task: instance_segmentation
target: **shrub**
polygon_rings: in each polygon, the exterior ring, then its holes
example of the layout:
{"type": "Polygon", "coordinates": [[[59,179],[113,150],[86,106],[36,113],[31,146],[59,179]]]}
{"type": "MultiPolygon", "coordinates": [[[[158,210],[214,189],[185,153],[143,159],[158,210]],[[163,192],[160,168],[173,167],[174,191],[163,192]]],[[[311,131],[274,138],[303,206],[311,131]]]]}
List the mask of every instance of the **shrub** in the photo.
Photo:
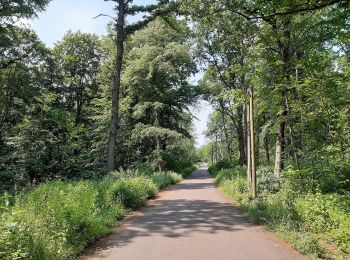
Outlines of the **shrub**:
{"type": "Polygon", "coordinates": [[[344,252],[350,253],[350,204],[348,195],[330,194],[322,194],[318,192],[315,194],[307,194],[306,196],[300,197],[296,200],[296,207],[299,214],[303,221],[305,228],[317,234],[320,233],[325,234],[339,245],[344,252]]]}
{"type": "Polygon", "coordinates": [[[275,176],[273,170],[269,167],[262,167],[257,170],[257,186],[258,192],[271,193],[276,193],[280,188],[282,183],[281,179],[275,176]]]}
{"type": "Polygon", "coordinates": [[[171,184],[175,184],[182,181],[183,180],[182,176],[174,172],[170,172],[168,173],[171,179],[171,184]]]}
{"type": "Polygon", "coordinates": [[[143,176],[139,176],[124,180],[118,180],[114,182],[111,186],[108,191],[108,195],[111,201],[118,201],[122,203],[127,209],[134,209],[142,205],[147,199],[155,196],[158,190],[156,184],[152,180],[148,178],[143,176]]]}
{"type": "Polygon", "coordinates": [[[140,176],[145,176],[137,169],[122,169],[122,168],[117,171],[112,171],[114,172],[109,173],[109,177],[111,177],[115,179],[127,179],[134,178],[140,176]]]}
{"type": "Polygon", "coordinates": [[[152,175],[152,180],[155,182],[159,189],[163,188],[170,185],[180,182],[182,180],[182,176],[174,172],[157,172],[152,175]]]}
{"type": "Polygon", "coordinates": [[[23,171],[19,170],[8,170],[6,171],[0,171],[0,194],[6,191],[7,192],[16,192],[27,186],[30,182],[29,176],[23,171]]]}
{"type": "Polygon", "coordinates": [[[41,185],[26,194],[21,195],[17,200],[16,205],[1,216],[4,220],[0,225],[1,234],[0,241],[0,258],[5,257],[9,258],[13,257],[35,259],[65,259],[79,252],[86,246],[88,242],[110,232],[113,224],[117,216],[124,215],[123,205],[115,204],[108,207],[104,207],[98,204],[99,191],[91,181],[86,181],[67,183],[60,181],[56,181],[41,185]]]}
{"type": "Polygon", "coordinates": [[[225,159],[218,161],[216,164],[217,168],[221,170],[222,169],[227,169],[234,168],[234,166],[237,166],[233,164],[233,162],[227,159],[225,159]]]}
{"type": "Polygon", "coordinates": [[[175,183],[181,180],[181,176],[173,172],[161,173],[156,173],[150,176],[143,176],[137,171],[119,171],[107,176],[101,180],[72,182],[54,181],[39,185],[30,191],[17,196],[14,206],[10,206],[12,198],[7,195],[2,197],[0,201],[0,259],[71,259],[78,253],[90,242],[110,232],[115,222],[126,214],[127,210],[134,209],[143,204],[147,199],[155,196],[159,187],[175,183]],[[160,175],[163,181],[158,182],[160,175]]]}
{"type": "Polygon", "coordinates": [[[197,168],[196,166],[192,165],[190,166],[185,168],[180,171],[183,178],[186,178],[187,177],[194,172],[197,168]]]}
{"type": "Polygon", "coordinates": [[[216,165],[212,165],[208,167],[208,170],[211,175],[216,176],[216,175],[219,171],[220,170],[216,165]]]}
{"type": "Polygon", "coordinates": [[[323,251],[318,242],[320,238],[337,243],[345,253],[350,253],[350,205],[348,192],[342,195],[334,193],[323,194],[320,192],[306,194],[300,191],[299,183],[292,183],[291,180],[306,180],[300,177],[303,173],[299,171],[295,172],[288,172],[284,183],[274,177],[272,171],[268,168],[262,168],[257,171],[259,195],[257,199],[252,200],[244,168],[238,167],[232,169],[221,170],[216,173],[216,181],[225,194],[235,203],[241,207],[250,218],[256,222],[265,224],[271,229],[276,231],[302,253],[318,256],[322,255],[323,251]]]}
{"type": "Polygon", "coordinates": [[[153,170],[151,165],[147,163],[140,163],[138,164],[137,164],[135,168],[136,168],[138,172],[139,172],[143,175],[149,176],[153,174],[154,171],[153,170]]]}
{"type": "Polygon", "coordinates": [[[236,165],[232,162],[226,159],[224,160],[218,161],[218,162],[208,168],[209,173],[214,176],[221,170],[226,169],[238,169],[242,167],[236,165]]]}

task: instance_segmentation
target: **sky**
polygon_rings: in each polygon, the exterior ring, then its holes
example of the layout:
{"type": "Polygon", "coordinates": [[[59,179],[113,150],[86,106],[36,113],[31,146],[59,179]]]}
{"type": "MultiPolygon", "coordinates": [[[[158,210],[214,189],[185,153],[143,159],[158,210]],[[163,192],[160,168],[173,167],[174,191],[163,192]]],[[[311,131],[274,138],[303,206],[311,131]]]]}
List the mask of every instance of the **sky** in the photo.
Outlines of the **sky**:
{"type": "MultiPolygon", "coordinates": [[[[44,12],[38,14],[38,17],[28,22],[36,32],[42,41],[49,47],[53,47],[56,42],[61,40],[66,32],[69,30],[75,31],[79,30],[86,33],[93,33],[101,36],[106,34],[106,24],[112,20],[108,17],[102,17],[94,18],[100,14],[103,14],[113,16],[115,15],[113,8],[115,4],[113,1],[95,0],[53,0],[44,12]]],[[[203,132],[206,128],[207,120],[212,109],[209,103],[201,100],[196,107],[192,107],[191,110],[197,119],[194,120],[194,135],[196,139],[196,146],[199,147],[205,144],[206,142],[203,132]]],[[[155,2],[152,0],[135,0],[133,4],[150,4],[155,2]]],[[[133,23],[140,17],[136,16],[129,19],[128,22],[133,23]]],[[[192,82],[197,80],[202,76],[199,74],[193,77],[192,82]]]]}

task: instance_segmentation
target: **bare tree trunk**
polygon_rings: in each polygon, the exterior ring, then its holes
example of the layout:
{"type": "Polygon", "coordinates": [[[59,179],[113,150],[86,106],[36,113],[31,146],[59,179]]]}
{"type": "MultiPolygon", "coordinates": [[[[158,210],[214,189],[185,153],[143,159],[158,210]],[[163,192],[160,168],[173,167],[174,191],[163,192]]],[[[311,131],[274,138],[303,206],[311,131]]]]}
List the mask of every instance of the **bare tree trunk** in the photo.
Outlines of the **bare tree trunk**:
{"type": "Polygon", "coordinates": [[[243,106],[239,106],[237,109],[237,132],[239,148],[239,164],[242,165],[246,164],[247,160],[247,158],[245,152],[244,132],[243,124],[243,106]]]}
{"type": "Polygon", "coordinates": [[[116,45],[117,49],[116,58],[115,68],[113,80],[112,95],[112,101],[111,118],[109,134],[107,150],[107,171],[109,172],[115,170],[115,153],[117,133],[118,125],[119,103],[120,94],[121,76],[122,65],[123,61],[124,49],[124,27],[125,23],[124,10],[124,1],[118,1],[118,18],[116,26],[117,28],[117,34],[116,45]]]}
{"type": "MultiPolygon", "coordinates": [[[[285,119],[282,119],[278,126],[277,136],[276,143],[275,165],[275,169],[274,172],[276,176],[280,176],[279,175],[284,168],[285,146],[285,128],[286,124],[285,119]]],[[[282,115],[283,117],[286,115],[286,111],[283,111],[282,115]]]]}

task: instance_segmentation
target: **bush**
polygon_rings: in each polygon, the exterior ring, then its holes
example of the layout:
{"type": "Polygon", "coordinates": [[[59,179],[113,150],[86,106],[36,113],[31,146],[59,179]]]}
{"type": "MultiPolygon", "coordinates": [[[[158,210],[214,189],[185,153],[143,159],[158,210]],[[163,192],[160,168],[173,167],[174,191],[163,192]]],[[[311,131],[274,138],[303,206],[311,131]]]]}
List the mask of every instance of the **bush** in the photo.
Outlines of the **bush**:
{"type": "Polygon", "coordinates": [[[275,193],[281,188],[282,182],[280,178],[276,177],[273,171],[270,167],[262,167],[257,170],[257,186],[258,192],[269,193],[275,193]]]}
{"type": "Polygon", "coordinates": [[[183,178],[185,178],[189,176],[191,174],[197,169],[197,167],[193,165],[190,166],[185,168],[180,171],[181,174],[183,178]]]}
{"type": "Polygon", "coordinates": [[[296,207],[299,214],[303,221],[305,228],[317,234],[325,234],[339,245],[344,252],[350,253],[350,204],[348,195],[330,194],[322,194],[318,192],[315,194],[308,194],[305,196],[301,197],[296,200],[296,207]]]}
{"type": "Polygon", "coordinates": [[[40,185],[28,192],[17,196],[14,206],[10,206],[11,197],[6,195],[0,201],[0,259],[71,259],[85,247],[90,242],[104,235],[110,233],[115,222],[126,214],[127,210],[134,209],[143,204],[147,199],[155,196],[158,191],[158,188],[181,181],[181,176],[175,173],[156,173],[150,176],[143,176],[137,171],[124,171],[114,173],[101,180],[72,182],[54,181],[40,185]],[[161,177],[162,181],[158,181],[161,177]]]}
{"type": "Polygon", "coordinates": [[[220,170],[216,165],[212,165],[208,167],[208,170],[211,175],[216,176],[217,174],[220,170]]]}
{"type": "Polygon", "coordinates": [[[125,211],[122,205],[117,203],[104,207],[98,204],[99,191],[91,181],[85,181],[70,183],[64,183],[61,181],[50,182],[39,186],[28,193],[18,197],[16,204],[13,208],[9,208],[2,216],[4,220],[0,225],[1,234],[0,241],[0,258],[6,258],[10,259],[16,257],[20,258],[39,259],[65,259],[79,252],[86,246],[88,242],[110,232],[115,219],[125,214],[125,211]]]}
{"type": "Polygon", "coordinates": [[[231,169],[231,170],[236,168],[240,168],[240,167],[236,165],[232,162],[226,159],[219,161],[216,163],[212,165],[208,168],[209,173],[214,176],[221,170],[226,169],[231,169]]]}
{"type": "Polygon", "coordinates": [[[124,180],[118,180],[114,182],[108,190],[108,194],[112,202],[113,201],[118,201],[122,203],[127,209],[135,209],[143,204],[147,199],[155,196],[158,191],[156,184],[152,180],[148,178],[143,176],[139,176],[124,180]]]}
{"type": "Polygon", "coordinates": [[[152,180],[155,182],[159,189],[163,188],[170,185],[175,184],[179,182],[183,179],[182,176],[174,172],[157,172],[152,175],[152,180]]]}
{"type": "Polygon", "coordinates": [[[234,167],[235,166],[232,161],[229,161],[228,159],[224,159],[219,161],[216,163],[217,168],[221,170],[222,169],[229,169],[234,167]]]}
{"type": "Polygon", "coordinates": [[[292,179],[300,179],[294,175],[291,179],[290,172],[284,183],[274,177],[272,171],[267,168],[257,170],[259,195],[257,199],[252,199],[250,191],[245,174],[245,168],[237,167],[233,169],[220,170],[216,174],[216,181],[225,194],[235,203],[242,208],[251,219],[258,223],[263,223],[287,240],[297,249],[302,253],[320,256],[324,253],[318,242],[321,239],[337,243],[343,252],[350,253],[350,209],[349,194],[342,195],[333,193],[323,194],[319,192],[311,193],[300,192],[290,181],[292,179]]]}
{"type": "Polygon", "coordinates": [[[30,182],[29,176],[23,171],[17,170],[9,170],[5,171],[0,171],[0,194],[4,192],[16,192],[27,186],[30,182]]]}

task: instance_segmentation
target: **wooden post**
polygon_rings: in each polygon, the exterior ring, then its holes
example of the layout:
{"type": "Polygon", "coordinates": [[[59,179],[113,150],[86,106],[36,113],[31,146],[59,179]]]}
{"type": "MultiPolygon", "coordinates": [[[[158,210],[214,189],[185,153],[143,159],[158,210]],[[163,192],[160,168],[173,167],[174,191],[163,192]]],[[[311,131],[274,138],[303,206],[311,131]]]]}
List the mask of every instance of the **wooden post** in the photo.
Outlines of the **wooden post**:
{"type": "Polygon", "coordinates": [[[246,115],[247,125],[246,123],[247,129],[246,127],[247,133],[246,135],[247,139],[247,145],[246,149],[247,155],[247,176],[248,184],[250,185],[252,180],[251,164],[251,144],[250,140],[251,136],[250,131],[250,108],[249,110],[250,105],[248,104],[247,103],[246,110],[246,115]]]}
{"type": "Polygon", "coordinates": [[[255,140],[254,135],[255,137],[254,128],[254,94],[252,86],[249,91],[250,95],[250,103],[249,107],[250,121],[250,136],[251,149],[250,153],[251,161],[251,166],[252,186],[252,192],[253,198],[256,198],[257,194],[256,187],[256,174],[255,155],[255,140]]]}

